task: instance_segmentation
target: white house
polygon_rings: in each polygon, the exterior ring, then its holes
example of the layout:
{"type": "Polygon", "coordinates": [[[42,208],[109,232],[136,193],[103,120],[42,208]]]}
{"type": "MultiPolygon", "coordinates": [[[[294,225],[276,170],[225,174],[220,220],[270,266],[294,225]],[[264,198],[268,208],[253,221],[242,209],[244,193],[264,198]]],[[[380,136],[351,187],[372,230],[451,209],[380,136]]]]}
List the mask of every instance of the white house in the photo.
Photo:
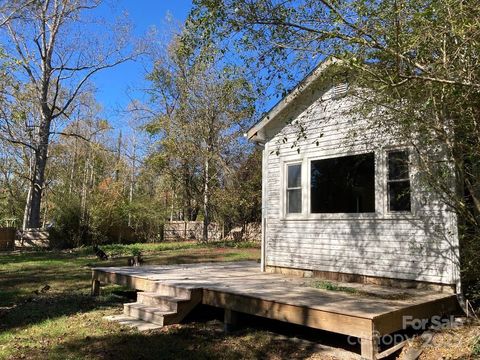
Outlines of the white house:
{"type": "Polygon", "coordinates": [[[348,281],[359,281],[416,285],[427,283],[440,285],[445,289],[454,290],[459,278],[457,221],[455,214],[449,211],[436,194],[432,194],[416,179],[415,154],[408,145],[398,143],[368,126],[368,121],[349,111],[354,101],[348,95],[346,84],[332,84],[325,71],[331,62],[327,61],[319,66],[246,133],[249,139],[263,147],[263,213],[262,270],[274,272],[296,272],[305,276],[317,276],[348,281]]]}

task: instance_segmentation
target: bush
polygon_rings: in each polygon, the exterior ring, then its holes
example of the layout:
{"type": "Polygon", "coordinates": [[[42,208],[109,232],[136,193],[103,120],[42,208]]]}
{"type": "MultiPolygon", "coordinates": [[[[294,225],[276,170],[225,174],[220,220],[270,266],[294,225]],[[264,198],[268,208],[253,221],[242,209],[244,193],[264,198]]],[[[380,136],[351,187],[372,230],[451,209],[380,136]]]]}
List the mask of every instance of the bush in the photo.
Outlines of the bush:
{"type": "Polygon", "coordinates": [[[165,208],[145,197],[137,197],[128,207],[127,219],[130,214],[131,224],[132,228],[135,230],[138,240],[147,241],[157,241],[162,240],[163,234],[163,229],[165,213],[165,208]]]}
{"type": "Polygon", "coordinates": [[[49,230],[50,247],[60,249],[71,248],[92,243],[92,235],[88,226],[82,224],[81,217],[81,211],[80,204],[74,199],[69,199],[63,202],[62,206],[56,207],[53,214],[53,223],[49,230]]]}
{"type": "Polygon", "coordinates": [[[480,252],[480,234],[473,233],[468,233],[460,239],[461,244],[462,274],[462,286],[464,290],[465,297],[473,303],[474,307],[480,307],[480,274],[478,270],[480,267],[480,256],[478,255],[480,252]]]}

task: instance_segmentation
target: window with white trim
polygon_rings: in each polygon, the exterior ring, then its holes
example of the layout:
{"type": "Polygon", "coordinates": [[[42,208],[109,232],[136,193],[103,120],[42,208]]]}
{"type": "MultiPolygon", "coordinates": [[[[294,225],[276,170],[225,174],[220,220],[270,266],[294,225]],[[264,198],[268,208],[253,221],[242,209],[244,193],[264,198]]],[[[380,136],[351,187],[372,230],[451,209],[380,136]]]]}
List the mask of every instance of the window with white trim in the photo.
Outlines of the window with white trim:
{"type": "Polygon", "coordinates": [[[388,208],[390,212],[411,212],[411,194],[409,170],[409,154],[407,150],[395,150],[387,152],[387,167],[388,171],[387,178],[388,208]]]}
{"type": "Polygon", "coordinates": [[[291,164],[287,165],[287,177],[286,200],[286,210],[287,214],[297,214],[302,213],[302,181],[301,177],[302,169],[302,165],[298,163],[296,164],[291,164]]]}

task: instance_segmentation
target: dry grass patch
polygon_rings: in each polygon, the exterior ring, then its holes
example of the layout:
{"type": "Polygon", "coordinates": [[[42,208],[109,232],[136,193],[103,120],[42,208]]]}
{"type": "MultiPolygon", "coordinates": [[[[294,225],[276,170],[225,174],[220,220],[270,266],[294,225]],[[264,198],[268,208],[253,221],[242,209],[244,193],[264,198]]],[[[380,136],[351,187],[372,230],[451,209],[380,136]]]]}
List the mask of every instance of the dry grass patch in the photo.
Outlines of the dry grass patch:
{"type": "Polygon", "coordinates": [[[426,344],[418,337],[408,346],[404,350],[399,358],[402,359],[408,348],[412,347],[423,350],[418,360],[476,360],[480,359],[480,323],[477,321],[461,326],[442,329],[433,333],[433,337],[430,343],[426,344]]]}

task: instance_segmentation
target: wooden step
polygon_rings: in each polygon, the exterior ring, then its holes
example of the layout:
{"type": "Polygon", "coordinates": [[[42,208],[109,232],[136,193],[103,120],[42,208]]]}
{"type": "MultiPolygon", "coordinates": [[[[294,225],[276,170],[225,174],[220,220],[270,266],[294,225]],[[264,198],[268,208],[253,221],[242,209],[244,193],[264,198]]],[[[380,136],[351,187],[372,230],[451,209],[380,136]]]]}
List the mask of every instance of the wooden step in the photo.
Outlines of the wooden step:
{"type": "Polygon", "coordinates": [[[137,292],[137,302],[146,305],[157,307],[163,310],[168,310],[177,312],[181,307],[186,305],[192,300],[188,299],[169,296],[161,295],[157,293],[151,292],[137,292]]]}
{"type": "Polygon", "coordinates": [[[178,314],[176,312],[146,305],[137,302],[135,303],[128,303],[124,304],[124,314],[128,316],[155,324],[161,326],[177,323],[178,314]]]}
{"type": "Polygon", "coordinates": [[[196,291],[198,289],[191,289],[180,287],[158,282],[150,284],[152,285],[149,288],[149,292],[153,292],[159,295],[169,296],[172,297],[186,299],[190,299],[191,297],[192,291],[196,291]]]}
{"type": "Polygon", "coordinates": [[[106,320],[116,322],[120,324],[125,326],[134,327],[139,331],[146,331],[155,330],[161,328],[162,326],[133,317],[122,314],[118,315],[107,316],[103,318],[106,320]]]}
{"type": "Polygon", "coordinates": [[[184,319],[192,309],[202,301],[202,289],[190,289],[157,283],[155,287],[155,291],[141,292],[137,292],[137,302],[124,304],[124,315],[161,326],[178,323],[184,319]]]}

